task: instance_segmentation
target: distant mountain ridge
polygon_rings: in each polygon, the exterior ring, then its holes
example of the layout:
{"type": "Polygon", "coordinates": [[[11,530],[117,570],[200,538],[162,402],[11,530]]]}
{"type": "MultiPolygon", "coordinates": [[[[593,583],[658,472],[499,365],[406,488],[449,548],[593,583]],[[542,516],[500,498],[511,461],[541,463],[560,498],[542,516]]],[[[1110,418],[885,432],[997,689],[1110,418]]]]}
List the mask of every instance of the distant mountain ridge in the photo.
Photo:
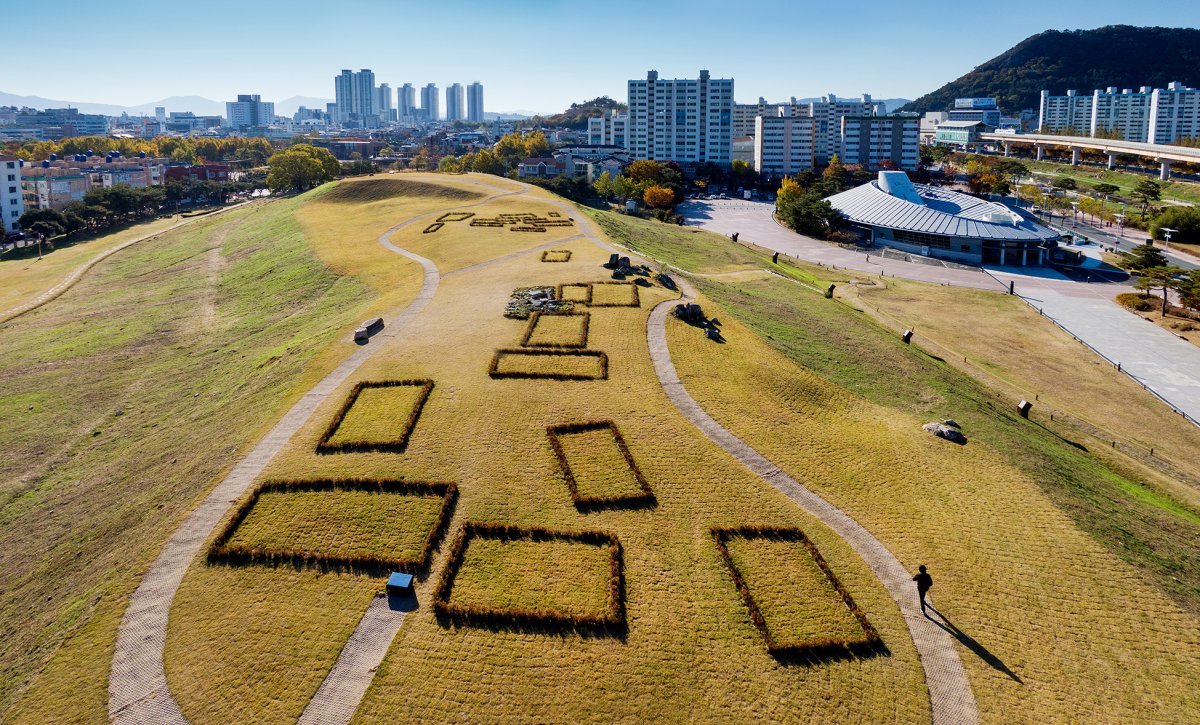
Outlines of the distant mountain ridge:
{"type": "Polygon", "coordinates": [[[1173,80],[1192,86],[1200,85],[1200,29],[1112,25],[1092,30],[1050,30],[1031,36],[1004,53],[978,66],[974,70],[907,105],[903,110],[923,112],[944,110],[951,107],[956,97],[997,97],[1003,110],[1014,111],[1038,108],[1041,90],[1046,89],[1057,95],[1071,88],[1085,94],[1112,86],[1135,89],[1144,86],[1163,87],[1173,80]]]}

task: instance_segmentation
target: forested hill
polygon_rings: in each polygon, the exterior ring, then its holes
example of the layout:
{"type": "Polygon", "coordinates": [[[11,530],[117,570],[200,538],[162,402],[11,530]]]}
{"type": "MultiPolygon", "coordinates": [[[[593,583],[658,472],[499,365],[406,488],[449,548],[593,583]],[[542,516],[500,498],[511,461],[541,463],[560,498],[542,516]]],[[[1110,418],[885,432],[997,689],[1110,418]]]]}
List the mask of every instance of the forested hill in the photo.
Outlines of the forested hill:
{"type": "Polygon", "coordinates": [[[1145,85],[1161,87],[1174,80],[1194,87],[1200,85],[1200,30],[1187,28],[1139,27],[1115,25],[1092,30],[1046,31],[1028,38],[1009,50],[954,81],[908,104],[904,110],[921,112],[943,110],[951,107],[956,97],[998,97],[1002,108],[1008,111],[1038,108],[1040,90],[1047,89],[1056,95],[1072,88],[1084,94],[1111,86],[1135,89],[1145,85]]]}
{"type": "Polygon", "coordinates": [[[549,125],[583,129],[587,128],[587,121],[589,117],[601,116],[612,110],[625,110],[627,106],[605,95],[585,102],[572,104],[570,108],[562,113],[547,117],[543,120],[549,125]]]}

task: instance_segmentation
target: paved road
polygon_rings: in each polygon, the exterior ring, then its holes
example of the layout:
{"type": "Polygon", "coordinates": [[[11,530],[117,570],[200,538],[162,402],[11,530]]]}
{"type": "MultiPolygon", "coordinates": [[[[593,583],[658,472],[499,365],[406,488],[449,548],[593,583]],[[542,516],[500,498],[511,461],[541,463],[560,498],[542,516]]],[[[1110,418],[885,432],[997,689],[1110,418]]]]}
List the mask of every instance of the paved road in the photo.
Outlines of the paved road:
{"type": "Polygon", "coordinates": [[[1117,294],[1134,291],[1117,276],[1102,282],[1100,276],[1087,270],[1072,271],[1069,276],[1049,268],[989,267],[987,273],[905,262],[864,255],[800,235],[780,226],[772,216],[772,203],[722,199],[718,201],[692,201],[680,207],[689,224],[727,235],[737,231],[741,240],[812,262],[933,283],[1005,291],[1011,281],[1017,294],[1109,359],[1121,363],[1122,370],[1195,420],[1200,420],[1200,348],[1120,307],[1114,300],[1117,294]]]}
{"type": "MultiPolygon", "coordinates": [[[[932,722],[938,724],[966,725],[979,721],[976,702],[953,639],[945,627],[921,613],[917,601],[917,592],[910,575],[892,553],[876,538],[851,517],[787,474],[712,418],[686,390],[672,362],[666,336],[666,319],[679,300],[666,300],[654,308],[647,322],[647,338],[656,374],[666,394],[681,414],[712,441],[765,481],[829,527],[860,555],[883,585],[900,610],[919,654],[930,698],[932,722]]],[[[682,278],[680,282],[684,302],[694,298],[694,293],[682,278]]]]}

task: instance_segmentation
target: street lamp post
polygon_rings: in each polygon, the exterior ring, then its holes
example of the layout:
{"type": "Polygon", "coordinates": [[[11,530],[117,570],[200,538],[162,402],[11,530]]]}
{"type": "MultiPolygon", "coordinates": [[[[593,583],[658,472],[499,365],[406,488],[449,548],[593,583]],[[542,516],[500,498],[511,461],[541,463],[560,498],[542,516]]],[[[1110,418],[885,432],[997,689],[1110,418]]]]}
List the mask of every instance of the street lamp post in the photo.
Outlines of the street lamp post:
{"type": "Polygon", "coordinates": [[[1164,248],[1169,249],[1169,242],[1172,234],[1178,231],[1173,229],[1163,227],[1159,229],[1164,233],[1164,248]]]}
{"type": "Polygon", "coordinates": [[[1070,203],[1073,209],[1072,226],[1077,228],[1078,224],[1077,219],[1079,202],[1077,201],[1071,201],[1070,203]]]}
{"type": "Polygon", "coordinates": [[[1125,213],[1121,213],[1113,215],[1118,221],[1119,227],[1119,235],[1123,238],[1123,228],[1126,217],[1125,213]]]}

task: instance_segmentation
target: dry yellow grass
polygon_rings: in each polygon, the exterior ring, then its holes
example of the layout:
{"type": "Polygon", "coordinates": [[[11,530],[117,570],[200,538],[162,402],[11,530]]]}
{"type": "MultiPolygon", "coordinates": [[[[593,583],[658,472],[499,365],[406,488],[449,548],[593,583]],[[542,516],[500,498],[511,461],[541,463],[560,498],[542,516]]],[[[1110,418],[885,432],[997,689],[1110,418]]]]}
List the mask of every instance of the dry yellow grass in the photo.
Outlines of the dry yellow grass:
{"type": "Polygon", "coordinates": [[[555,540],[550,541],[508,540],[473,536],[467,543],[450,592],[449,602],[455,606],[507,610],[546,610],[563,615],[604,616],[608,602],[610,555],[609,548],[579,542],[555,540]]]}
{"type": "Polygon", "coordinates": [[[376,445],[402,445],[410,435],[409,424],[416,410],[424,401],[428,393],[422,384],[362,388],[327,443],[331,446],[376,445]]]}
{"type": "Polygon", "coordinates": [[[168,216],[136,225],[47,253],[39,260],[35,257],[0,261],[0,313],[28,302],[62,282],[75,269],[108,250],[131,239],[160,231],[180,221],[179,216],[168,216]]]}
{"type": "Polygon", "coordinates": [[[570,476],[574,479],[580,498],[587,499],[640,496],[643,492],[635,473],[629,466],[610,428],[604,428],[573,433],[560,433],[556,435],[570,469],[570,476]]]}
{"type": "Polygon", "coordinates": [[[608,370],[603,358],[587,351],[559,350],[551,351],[528,350],[498,350],[493,376],[515,378],[564,378],[590,380],[605,378],[608,370]]]}
{"type": "MultiPolygon", "coordinates": [[[[1128,378],[1063,333],[1017,298],[978,290],[927,285],[889,278],[887,287],[842,288],[872,309],[884,313],[893,323],[914,328],[918,346],[929,340],[945,348],[934,352],[959,365],[967,357],[966,369],[1002,386],[1007,383],[1011,389],[1079,419],[1079,432],[1090,435],[1095,449],[1111,443],[1114,436],[1147,454],[1153,446],[1155,454],[1195,480],[1200,482],[1200,459],[1193,453],[1200,449],[1200,429],[1182,419],[1128,378]]],[[[1147,473],[1165,489],[1195,507],[1200,507],[1200,488],[1181,485],[1175,478],[1147,473]]]]}
{"type": "Polygon", "coordinates": [[[667,320],[673,359],[688,390],[715,418],[784,469],[856,518],[907,565],[928,564],[936,582],[933,592],[940,610],[972,641],[960,650],[985,720],[1140,720],[1183,721],[1200,709],[1200,694],[1187,683],[1200,679],[1200,626],[1171,600],[1075,526],[1017,466],[1003,460],[981,439],[957,447],[921,431],[922,418],[871,404],[789,362],[732,318],[722,327],[729,344],[715,346],[683,322],[667,320]]]}
{"type": "Polygon", "coordinates": [[[587,346],[587,336],[590,314],[585,312],[572,312],[564,314],[556,314],[536,313],[531,317],[526,337],[522,344],[529,347],[573,347],[582,348],[587,346]]]}
{"type": "MultiPolygon", "coordinates": [[[[444,274],[512,253],[543,246],[575,236],[579,233],[578,225],[548,228],[542,232],[515,232],[511,225],[496,227],[471,226],[472,222],[484,217],[494,218],[498,215],[532,213],[544,217],[556,208],[543,201],[523,195],[519,197],[503,197],[468,209],[476,214],[469,220],[447,222],[435,232],[425,233],[427,225],[423,223],[414,224],[398,233],[392,240],[394,244],[431,259],[444,274]]],[[[452,210],[459,207],[445,207],[452,210]]],[[[435,216],[428,220],[434,222],[435,216]]]]}
{"type": "Polygon", "coordinates": [[[303,551],[322,557],[349,557],[372,556],[405,560],[418,560],[442,509],[443,498],[436,495],[411,495],[388,492],[357,490],[311,491],[264,491],[230,539],[229,545],[243,548],[303,551]]]}
{"type": "MultiPolygon", "coordinates": [[[[358,715],[365,721],[405,718],[499,720],[525,718],[531,711],[546,720],[681,718],[732,719],[854,718],[920,720],[928,717],[928,702],[914,649],[893,603],[859,558],[847,546],[709,443],[671,408],[654,377],[643,332],[650,304],[672,296],[660,287],[644,291],[644,307],[593,309],[590,347],[611,355],[611,380],[572,382],[489,378],[486,373],[494,349],[518,343],[527,322],[502,318],[510,290],[534,282],[552,284],[579,280],[571,265],[543,265],[533,253],[442,280],[437,297],[410,329],[359,371],[362,379],[432,378],[438,385],[404,454],[319,455],[312,450],[337,402],[331,400],[293,440],[266,475],[273,477],[376,476],[401,473],[408,479],[457,481],[460,497],[452,533],[467,519],[566,530],[596,529],[614,533],[623,544],[628,605],[626,639],[442,626],[431,611],[432,580],[418,583],[418,610],[409,614],[358,715]],[[879,628],[893,655],[863,661],[830,663],[817,669],[783,666],[768,655],[713,546],[709,526],[763,523],[801,527],[812,535],[839,576],[879,628]],[[658,496],[657,508],[579,513],[570,498],[544,430],[547,425],[588,419],[617,419],[631,451],[658,496]]],[[[583,268],[594,267],[601,281],[606,254],[584,242],[570,242],[583,268]]],[[[246,639],[241,646],[267,658],[271,641],[246,639]]],[[[281,693],[291,711],[304,705],[301,691],[281,693]]],[[[220,608],[223,586],[207,589],[208,608],[220,608]]],[[[446,545],[431,570],[445,566],[446,545]]],[[[171,617],[185,627],[187,616],[176,610],[171,617]]],[[[184,654],[173,648],[167,659],[184,654]]]]}
{"type": "Polygon", "coordinates": [[[324,678],[380,585],[380,581],[362,577],[283,568],[212,566],[197,563],[187,575],[175,599],[168,625],[166,652],[166,674],[172,693],[192,723],[254,722],[259,723],[294,723],[324,678]],[[215,607],[212,592],[221,593],[215,607]]]}
{"type": "Polygon", "coordinates": [[[816,563],[805,546],[800,542],[733,536],[726,543],[732,560],[744,579],[775,641],[782,646],[801,646],[815,641],[828,639],[861,640],[864,636],[862,627],[816,563]]]}
{"type": "Polygon", "coordinates": [[[638,287],[631,282],[624,283],[618,282],[616,283],[595,283],[591,285],[591,298],[589,304],[596,307],[623,306],[638,306],[638,287]]]}
{"type": "Polygon", "coordinates": [[[566,284],[561,287],[560,294],[560,299],[573,302],[582,303],[588,302],[591,298],[591,288],[589,284],[566,284]]]}

